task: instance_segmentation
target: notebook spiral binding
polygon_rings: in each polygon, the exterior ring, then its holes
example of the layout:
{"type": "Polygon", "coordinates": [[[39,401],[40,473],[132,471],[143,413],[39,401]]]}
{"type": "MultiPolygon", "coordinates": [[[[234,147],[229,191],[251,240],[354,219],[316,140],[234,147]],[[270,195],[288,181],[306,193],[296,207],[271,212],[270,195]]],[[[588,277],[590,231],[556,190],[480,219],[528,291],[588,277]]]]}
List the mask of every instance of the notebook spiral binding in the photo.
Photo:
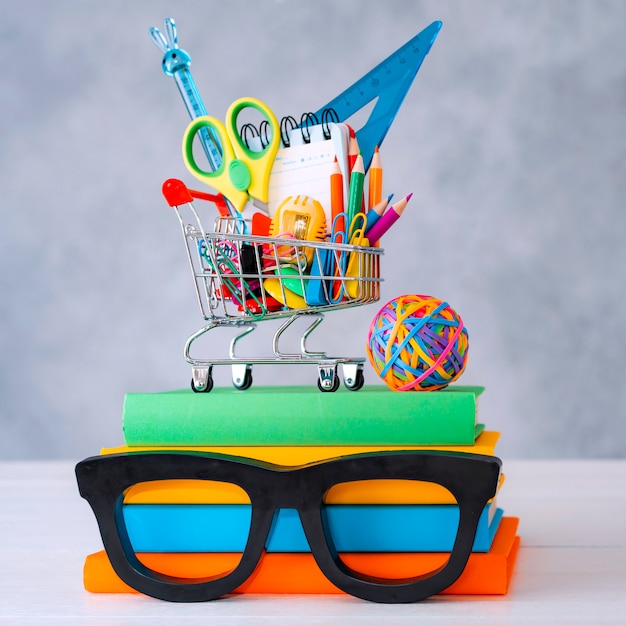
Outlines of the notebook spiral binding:
{"type": "MultiPolygon", "coordinates": [[[[340,122],[339,117],[334,108],[325,108],[321,114],[321,119],[314,113],[310,112],[306,112],[301,115],[300,123],[291,115],[284,116],[280,122],[280,126],[281,142],[284,147],[290,147],[290,132],[298,127],[301,131],[302,138],[304,143],[310,143],[311,139],[309,128],[313,126],[322,125],[324,138],[327,140],[331,138],[330,124],[340,122]]],[[[251,148],[252,138],[259,138],[263,150],[268,146],[270,141],[270,129],[268,120],[263,120],[260,124],[258,128],[253,124],[249,123],[244,124],[240,130],[240,136],[248,148],[251,148]]]]}

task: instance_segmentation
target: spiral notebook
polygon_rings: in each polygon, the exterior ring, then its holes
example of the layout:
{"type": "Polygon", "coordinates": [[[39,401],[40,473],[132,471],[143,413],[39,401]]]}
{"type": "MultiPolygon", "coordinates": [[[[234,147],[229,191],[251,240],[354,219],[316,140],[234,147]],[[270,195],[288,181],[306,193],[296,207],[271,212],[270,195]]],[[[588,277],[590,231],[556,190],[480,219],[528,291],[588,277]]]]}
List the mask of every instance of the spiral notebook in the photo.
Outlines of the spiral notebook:
{"type": "Polygon", "coordinates": [[[283,139],[284,145],[278,150],[270,176],[268,192],[268,212],[271,217],[280,203],[288,196],[307,195],[319,201],[325,210],[328,224],[332,223],[330,196],[330,176],[335,158],[337,158],[344,180],[344,200],[347,204],[347,192],[349,177],[348,156],[349,131],[346,124],[332,122],[301,128],[292,128],[283,139]]]}

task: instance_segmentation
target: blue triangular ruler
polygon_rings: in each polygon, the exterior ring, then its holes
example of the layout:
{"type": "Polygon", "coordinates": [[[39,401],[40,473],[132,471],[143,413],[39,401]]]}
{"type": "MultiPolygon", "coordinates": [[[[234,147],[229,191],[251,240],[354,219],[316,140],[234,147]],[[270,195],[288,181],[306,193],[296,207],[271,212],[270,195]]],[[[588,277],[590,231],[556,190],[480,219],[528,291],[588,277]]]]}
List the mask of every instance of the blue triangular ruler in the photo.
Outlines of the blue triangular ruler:
{"type": "Polygon", "coordinates": [[[348,120],[351,116],[376,98],[378,99],[366,123],[359,129],[355,131],[366,169],[368,168],[376,147],[381,145],[425,57],[430,50],[442,26],[441,21],[435,21],[358,80],[335,98],[319,109],[315,114],[318,119],[323,119],[323,112],[327,109],[333,109],[341,122],[348,120]]]}

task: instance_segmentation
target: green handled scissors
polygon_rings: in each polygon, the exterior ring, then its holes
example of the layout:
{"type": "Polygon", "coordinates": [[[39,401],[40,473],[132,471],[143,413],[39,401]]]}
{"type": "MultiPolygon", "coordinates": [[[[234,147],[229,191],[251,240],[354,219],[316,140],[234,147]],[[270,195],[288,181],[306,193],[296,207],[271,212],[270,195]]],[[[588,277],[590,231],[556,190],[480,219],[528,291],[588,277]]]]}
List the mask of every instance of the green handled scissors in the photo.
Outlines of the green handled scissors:
{"type": "Polygon", "coordinates": [[[267,204],[269,177],[280,142],[279,122],[273,112],[260,100],[245,96],[232,103],[226,114],[226,125],[213,116],[202,116],[194,119],[186,129],[183,140],[183,158],[188,169],[195,177],[212,187],[225,196],[240,214],[251,197],[267,204]],[[268,122],[271,133],[271,138],[265,147],[259,151],[250,150],[244,142],[236,127],[237,118],[241,111],[248,108],[253,108],[260,112],[268,122]],[[193,154],[193,144],[195,136],[203,127],[212,130],[219,139],[222,149],[222,160],[220,166],[214,171],[205,171],[198,167],[193,154]]]}

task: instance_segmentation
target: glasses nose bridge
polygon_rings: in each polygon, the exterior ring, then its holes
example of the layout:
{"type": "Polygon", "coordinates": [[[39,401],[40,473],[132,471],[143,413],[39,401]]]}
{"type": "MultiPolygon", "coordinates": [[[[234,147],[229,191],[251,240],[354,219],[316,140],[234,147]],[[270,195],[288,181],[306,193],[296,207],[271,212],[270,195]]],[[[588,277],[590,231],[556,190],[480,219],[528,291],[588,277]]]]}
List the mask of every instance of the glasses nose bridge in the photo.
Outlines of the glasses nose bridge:
{"type": "Polygon", "coordinates": [[[309,487],[306,483],[304,473],[297,471],[290,472],[280,472],[275,475],[272,480],[272,503],[276,511],[282,508],[301,509],[303,504],[311,496],[309,487]]]}

